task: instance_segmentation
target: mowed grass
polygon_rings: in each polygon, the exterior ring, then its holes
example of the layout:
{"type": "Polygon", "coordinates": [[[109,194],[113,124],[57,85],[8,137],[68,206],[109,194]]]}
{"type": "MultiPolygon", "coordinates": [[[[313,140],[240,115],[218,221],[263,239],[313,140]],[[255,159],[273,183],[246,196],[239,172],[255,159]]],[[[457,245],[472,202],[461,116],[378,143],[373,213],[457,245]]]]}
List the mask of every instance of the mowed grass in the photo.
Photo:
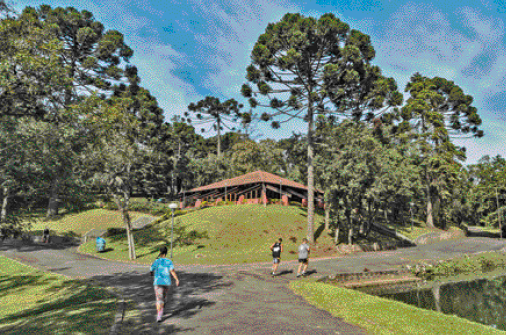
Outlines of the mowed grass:
{"type": "Polygon", "coordinates": [[[70,280],[63,276],[43,272],[4,257],[0,256],[0,334],[108,334],[112,325],[116,306],[116,297],[102,288],[90,286],[85,281],[70,280]]]}
{"type": "MultiPolygon", "coordinates": [[[[283,238],[284,251],[282,255],[282,261],[297,259],[297,249],[307,231],[307,210],[300,207],[272,205],[265,207],[257,205],[244,205],[236,206],[228,206],[212,207],[192,212],[175,218],[175,224],[183,225],[189,230],[196,230],[200,232],[207,232],[210,238],[196,240],[194,244],[189,246],[175,246],[173,259],[178,264],[230,264],[271,261],[271,252],[269,248],[279,237],[283,238]]],[[[134,237],[136,242],[137,262],[149,264],[157,257],[159,246],[166,245],[170,246],[168,238],[164,239],[162,232],[163,223],[147,229],[134,232],[134,237]]],[[[319,257],[335,255],[336,249],[330,235],[323,230],[323,217],[320,213],[315,215],[315,230],[317,237],[317,244],[312,248],[311,257],[319,257]]],[[[107,247],[113,249],[105,253],[100,254],[101,257],[118,260],[128,260],[128,245],[124,234],[107,238],[107,247]]],[[[80,251],[95,254],[95,243],[91,241],[81,246],[80,251]]],[[[165,229],[171,229],[169,220],[165,225],[165,229]]],[[[170,230],[167,234],[170,238],[170,230]]]]}
{"type": "Polygon", "coordinates": [[[300,295],[313,305],[328,312],[337,317],[343,318],[345,322],[357,325],[363,328],[370,334],[388,334],[397,335],[401,334],[412,335],[420,334],[471,335],[484,335],[505,334],[505,332],[451,315],[447,315],[433,311],[421,309],[402,303],[331,285],[306,281],[290,282],[290,287],[296,294],[300,295]]]}
{"type": "MultiPolygon", "coordinates": [[[[62,218],[55,220],[43,222],[42,220],[37,220],[30,228],[32,234],[41,235],[44,228],[47,227],[53,232],[58,234],[67,235],[82,236],[92,229],[122,228],[124,227],[123,219],[121,213],[118,211],[99,209],[95,209],[75,214],[66,215],[62,218]]],[[[135,212],[130,212],[131,220],[133,221],[142,216],[149,216],[151,215],[135,212]]]]}

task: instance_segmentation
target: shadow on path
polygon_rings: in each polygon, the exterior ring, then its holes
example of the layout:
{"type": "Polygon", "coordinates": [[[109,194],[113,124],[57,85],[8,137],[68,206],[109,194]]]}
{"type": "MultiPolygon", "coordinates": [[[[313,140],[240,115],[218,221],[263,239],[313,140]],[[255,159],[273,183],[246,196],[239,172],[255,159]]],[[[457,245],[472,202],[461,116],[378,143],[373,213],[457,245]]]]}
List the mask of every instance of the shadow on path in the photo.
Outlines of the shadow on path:
{"type": "Polygon", "coordinates": [[[10,251],[25,252],[29,252],[43,250],[62,250],[74,248],[80,245],[76,243],[58,244],[49,243],[47,244],[37,243],[19,240],[14,241],[5,241],[2,243],[0,243],[0,251],[10,251]]]}
{"type": "Polygon", "coordinates": [[[231,286],[232,282],[223,281],[223,276],[211,273],[189,273],[181,271],[176,271],[181,283],[179,287],[173,285],[168,293],[163,322],[155,323],[156,310],[153,280],[149,273],[143,273],[132,271],[90,277],[92,281],[119,289],[126,300],[134,301],[139,314],[134,322],[128,325],[128,332],[134,334],[144,334],[194,332],[194,328],[186,328],[175,325],[172,321],[173,317],[188,319],[193,317],[206,307],[212,307],[215,303],[207,298],[208,295],[212,296],[212,292],[231,286]]]}

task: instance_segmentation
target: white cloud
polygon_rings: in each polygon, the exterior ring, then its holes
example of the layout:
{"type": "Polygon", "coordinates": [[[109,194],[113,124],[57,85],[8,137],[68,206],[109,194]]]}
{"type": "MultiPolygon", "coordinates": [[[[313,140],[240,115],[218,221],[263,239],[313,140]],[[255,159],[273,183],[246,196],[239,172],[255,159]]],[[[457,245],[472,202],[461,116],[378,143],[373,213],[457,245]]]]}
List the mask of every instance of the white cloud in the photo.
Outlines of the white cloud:
{"type": "Polygon", "coordinates": [[[491,43],[493,42],[500,41],[504,35],[504,26],[503,22],[499,19],[489,18],[485,17],[475,10],[469,7],[465,7],[461,11],[464,19],[464,23],[474,31],[481,40],[487,41],[491,43]]]}
{"type": "Polygon", "coordinates": [[[506,126],[499,121],[500,117],[486,103],[495,93],[506,92],[506,46],[504,40],[504,25],[501,19],[486,17],[476,10],[467,7],[459,11],[458,19],[469,29],[469,34],[454,28],[448,15],[429,6],[410,3],[401,7],[381,33],[372,37],[377,53],[376,61],[382,68],[386,75],[394,77],[402,90],[412,74],[417,71],[426,76],[439,76],[452,80],[475,98],[475,105],[478,109],[483,121],[484,138],[476,139],[456,140],[457,144],[467,146],[468,163],[474,163],[485,154],[506,156],[506,126]]]}
{"type": "Polygon", "coordinates": [[[240,88],[244,81],[245,70],[249,62],[251,51],[259,35],[263,33],[268,23],[277,21],[287,12],[296,8],[274,3],[264,0],[257,0],[249,2],[234,0],[225,1],[220,4],[204,2],[200,0],[195,0],[200,9],[208,20],[211,27],[208,33],[195,37],[199,42],[214,50],[215,54],[209,56],[205,61],[216,70],[205,78],[203,84],[216,95],[222,94],[225,98],[236,98],[240,96],[240,88]]]}

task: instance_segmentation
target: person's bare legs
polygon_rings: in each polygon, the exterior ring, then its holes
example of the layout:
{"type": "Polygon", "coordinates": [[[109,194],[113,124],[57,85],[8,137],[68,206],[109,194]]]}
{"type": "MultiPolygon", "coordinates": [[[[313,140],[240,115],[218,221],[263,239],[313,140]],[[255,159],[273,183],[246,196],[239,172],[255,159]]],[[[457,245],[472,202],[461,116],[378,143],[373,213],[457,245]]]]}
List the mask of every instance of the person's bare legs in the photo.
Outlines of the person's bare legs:
{"type": "Polygon", "coordinates": [[[299,262],[299,266],[297,271],[297,275],[298,277],[301,273],[302,267],[303,267],[303,263],[301,262],[299,262]]]}
{"type": "Polygon", "coordinates": [[[308,266],[308,262],[307,260],[304,264],[303,262],[303,267],[302,274],[305,274],[307,270],[308,266]]]}
{"type": "Polygon", "coordinates": [[[280,262],[280,261],[279,259],[277,263],[273,263],[272,272],[273,274],[276,273],[277,270],[279,266],[280,262]]]}

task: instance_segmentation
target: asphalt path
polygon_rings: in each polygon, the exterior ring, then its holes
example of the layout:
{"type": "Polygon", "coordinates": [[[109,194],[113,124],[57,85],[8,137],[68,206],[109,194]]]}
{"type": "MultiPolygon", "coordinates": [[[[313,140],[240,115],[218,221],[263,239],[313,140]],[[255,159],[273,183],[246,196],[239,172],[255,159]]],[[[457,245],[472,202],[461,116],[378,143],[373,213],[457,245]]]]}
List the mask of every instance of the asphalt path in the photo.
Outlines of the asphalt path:
{"type": "MultiPolygon", "coordinates": [[[[5,244],[0,247],[0,254],[46,271],[50,271],[71,277],[91,279],[98,284],[117,288],[125,298],[135,301],[139,316],[130,321],[130,333],[139,334],[290,334],[366,334],[363,330],[312,306],[289,290],[288,283],[296,278],[297,260],[282,261],[280,268],[281,274],[275,277],[270,276],[270,262],[252,264],[209,266],[191,265],[185,266],[177,264],[177,257],[174,261],[181,285],[170,292],[163,323],[155,323],[156,313],[152,280],[149,274],[149,266],[130,263],[108,261],[95,257],[78,253],[76,247],[45,245],[19,245],[5,244]]],[[[467,238],[440,242],[427,245],[389,251],[352,254],[337,258],[310,260],[310,277],[314,278],[348,272],[396,270],[405,265],[419,262],[446,259],[479,252],[505,250],[506,243],[498,239],[482,238],[467,238]]]]}

